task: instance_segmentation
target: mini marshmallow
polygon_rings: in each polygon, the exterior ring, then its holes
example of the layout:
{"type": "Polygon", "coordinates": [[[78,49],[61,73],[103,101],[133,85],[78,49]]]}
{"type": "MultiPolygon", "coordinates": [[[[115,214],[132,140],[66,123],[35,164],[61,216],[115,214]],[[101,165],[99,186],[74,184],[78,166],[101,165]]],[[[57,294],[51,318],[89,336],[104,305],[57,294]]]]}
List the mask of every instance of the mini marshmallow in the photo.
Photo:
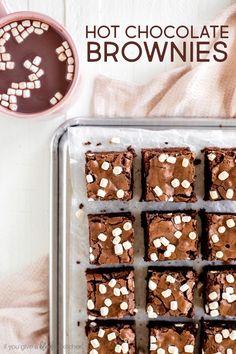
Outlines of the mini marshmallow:
{"type": "Polygon", "coordinates": [[[26,39],[29,35],[29,34],[26,30],[22,32],[21,35],[23,39],[26,39]]]}
{"type": "Polygon", "coordinates": [[[9,106],[9,102],[5,101],[2,100],[1,103],[2,106],[7,107],[9,106]]]}
{"type": "Polygon", "coordinates": [[[69,73],[73,73],[74,71],[74,65],[68,65],[68,71],[69,73]]]}
{"type": "Polygon", "coordinates": [[[23,42],[23,38],[20,36],[16,36],[15,38],[16,40],[19,44],[23,42]]]}
{"type": "Polygon", "coordinates": [[[23,64],[23,66],[27,69],[29,69],[31,66],[32,65],[30,61],[28,60],[26,60],[23,64]]]}
{"type": "Polygon", "coordinates": [[[17,83],[12,83],[11,86],[11,88],[16,89],[18,89],[19,88],[19,84],[17,83]]]}
{"type": "Polygon", "coordinates": [[[31,71],[34,73],[37,73],[39,70],[38,66],[34,65],[31,65],[30,70],[31,71]]]}
{"type": "Polygon", "coordinates": [[[11,95],[9,98],[9,102],[12,103],[17,103],[17,99],[15,95],[11,95]]]}
{"type": "Polygon", "coordinates": [[[65,49],[69,49],[69,45],[67,41],[64,41],[62,44],[62,45],[65,49]]]}
{"type": "Polygon", "coordinates": [[[7,101],[9,101],[9,95],[7,94],[2,94],[2,100],[7,101]]]}
{"type": "Polygon", "coordinates": [[[33,21],[32,25],[37,28],[40,28],[41,24],[40,21],[33,21]]]}
{"type": "Polygon", "coordinates": [[[31,21],[29,20],[24,20],[23,22],[22,20],[22,25],[25,27],[30,27],[31,25],[31,21]]]}
{"type": "Polygon", "coordinates": [[[41,29],[37,28],[34,30],[35,34],[40,35],[41,35],[45,32],[41,29]]]}
{"type": "Polygon", "coordinates": [[[5,61],[10,61],[11,59],[11,55],[8,53],[3,53],[2,56],[2,60],[5,61]]]}
{"type": "Polygon", "coordinates": [[[30,34],[34,32],[34,28],[35,27],[31,26],[27,28],[27,32],[30,34]]]}
{"type": "Polygon", "coordinates": [[[0,40],[0,46],[4,46],[6,44],[6,40],[2,38],[0,40]]]}
{"type": "Polygon", "coordinates": [[[27,86],[26,82],[20,82],[19,84],[19,88],[22,89],[22,90],[27,88],[27,86]]]}
{"type": "Polygon", "coordinates": [[[36,56],[33,61],[33,64],[37,66],[39,66],[41,64],[42,58],[38,56],[36,56]]]}
{"type": "Polygon", "coordinates": [[[23,97],[25,98],[29,98],[31,95],[30,90],[24,90],[23,93],[23,97]]]}
{"type": "Polygon", "coordinates": [[[16,96],[22,96],[23,91],[21,89],[17,89],[16,92],[16,96]]]}
{"type": "Polygon", "coordinates": [[[34,80],[34,85],[36,89],[37,89],[41,88],[41,84],[40,80],[36,80],[35,82],[34,80]]]}
{"type": "Polygon", "coordinates": [[[39,78],[44,75],[44,70],[40,69],[37,73],[38,74],[36,74],[38,78],[39,78]]]}
{"type": "Polygon", "coordinates": [[[10,27],[13,28],[17,27],[18,23],[16,22],[14,22],[10,24],[10,27]]]}
{"type": "Polygon", "coordinates": [[[21,25],[18,25],[17,29],[20,33],[24,31],[24,27],[20,24],[21,25]]]}
{"type": "Polygon", "coordinates": [[[57,100],[54,96],[50,101],[51,104],[53,105],[57,104],[57,100]]]}
{"type": "Polygon", "coordinates": [[[0,36],[1,38],[4,33],[4,30],[2,29],[0,29],[0,36]]]}
{"type": "Polygon", "coordinates": [[[7,92],[8,95],[15,95],[16,92],[15,89],[9,88],[7,92]]]}
{"type": "Polygon", "coordinates": [[[6,64],[1,62],[0,63],[0,70],[6,70],[6,64]]]}
{"type": "Polygon", "coordinates": [[[56,53],[59,54],[63,53],[65,51],[63,47],[61,46],[56,49],[56,53]]]}
{"type": "Polygon", "coordinates": [[[72,52],[71,49],[67,49],[65,52],[67,57],[71,57],[72,56],[72,52]]]}
{"type": "Polygon", "coordinates": [[[37,81],[33,81],[35,82],[27,82],[26,84],[28,89],[34,89],[35,87],[35,85],[37,81]]]}
{"type": "Polygon", "coordinates": [[[18,107],[16,104],[10,104],[9,106],[10,110],[15,111],[17,111],[18,107]]]}
{"type": "Polygon", "coordinates": [[[74,58],[73,57],[69,57],[67,60],[68,64],[70,65],[74,64],[74,58]]]}
{"type": "Polygon", "coordinates": [[[15,37],[19,35],[19,33],[17,29],[18,28],[13,28],[11,31],[12,35],[15,37]]]}
{"type": "Polygon", "coordinates": [[[3,38],[7,41],[10,39],[11,35],[9,33],[5,33],[3,36],[3,38]]]}
{"type": "Polygon", "coordinates": [[[6,51],[5,47],[3,46],[1,46],[0,49],[0,54],[7,52],[6,51]]]}
{"type": "Polygon", "coordinates": [[[10,25],[7,25],[3,27],[3,30],[6,32],[10,31],[11,27],[10,25]]]}
{"type": "Polygon", "coordinates": [[[29,75],[28,77],[30,81],[34,81],[38,79],[39,78],[35,75],[37,74],[32,73],[34,74],[29,75]]]}
{"type": "Polygon", "coordinates": [[[63,95],[59,92],[58,91],[55,95],[55,97],[58,98],[56,99],[60,101],[63,97],[63,95]]]}
{"type": "Polygon", "coordinates": [[[73,75],[70,73],[68,73],[66,77],[66,78],[68,81],[72,81],[73,79],[73,75]]]}
{"type": "Polygon", "coordinates": [[[15,63],[10,61],[6,63],[6,68],[10,70],[13,70],[15,67],[15,63]]]}
{"type": "Polygon", "coordinates": [[[58,57],[58,59],[62,62],[66,60],[67,59],[64,53],[61,53],[58,57]]]}
{"type": "Polygon", "coordinates": [[[42,22],[41,27],[44,31],[48,31],[49,27],[49,25],[45,23],[43,23],[42,22]]]}

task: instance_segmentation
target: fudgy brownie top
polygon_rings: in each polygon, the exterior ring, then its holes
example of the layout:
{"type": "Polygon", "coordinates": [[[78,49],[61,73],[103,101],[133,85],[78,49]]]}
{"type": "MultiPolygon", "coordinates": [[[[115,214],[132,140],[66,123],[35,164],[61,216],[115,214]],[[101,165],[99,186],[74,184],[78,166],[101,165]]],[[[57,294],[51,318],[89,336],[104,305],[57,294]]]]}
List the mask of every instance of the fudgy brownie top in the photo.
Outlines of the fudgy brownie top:
{"type": "Polygon", "coordinates": [[[134,282],[134,270],[128,270],[112,271],[108,269],[103,271],[89,270],[87,272],[87,281],[88,299],[87,306],[89,315],[93,317],[108,318],[120,318],[135,315],[136,310],[135,307],[134,282]]]}
{"type": "Polygon", "coordinates": [[[226,323],[221,325],[216,323],[209,326],[205,324],[202,336],[202,349],[204,354],[221,353],[232,354],[236,353],[236,327],[229,323],[226,323]]]}
{"type": "Polygon", "coordinates": [[[205,278],[205,309],[206,313],[213,317],[222,316],[236,316],[236,268],[224,270],[222,269],[207,271],[205,278]]]}
{"type": "Polygon", "coordinates": [[[88,354],[97,354],[124,353],[135,354],[136,350],[135,339],[135,332],[133,326],[127,324],[105,325],[92,323],[87,327],[88,347],[88,354]]]}
{"type": "Polygon", "coordinates": [[[205,154],[205,199],[214,201],[219,200],[236,200],[236,148],[227,149],[213,148],[207,148],[203,150],[205,154]]]}
{"type": "Polygon", "coordinates": [[[236,260],[236,214],[217,214],[205,213],[204,216],[204,221],[206,230],[207,238],[207,242],[203,248],[204,249],[205,257],[209,260],[221,260],[226,262],[236,260]]]}
{"type": "Polygon", "coordinates": [[[88,215],[89,225],[90,253],[90,262],[96,265],[122,263],[133,263],[134,247],[134,232],[133,225],[134,219],[130,212],[125,214],[110,214],[88,215]]]}
{"type": "Polygon", "coordinates": [[[146,201],[158,201],[187,202],[196,202],[196,196],[194,192],[195,171],[194,160],[195,157],[189,148],[171,148],[169,149],[143,149],[142,152],[143,180],[143,199],[146,201]]]}
{"type": "Polygon", "coordinates": [[[127,201],[132,198],[133,180],[132,174],[133,168],[134,151],[130,150],[131,151],[115,152],[86,152],[86,163],[85,168],[87,187],[87,195],[89,200],[120,200],[127,201]]]}
{"type": "Polygon", "coordinates": [[[147,311],[149,318],[156,318],[159,316],[179,316],[192,317],[193,313],[194,289],[196,281],[196,274],[191,270],[173,271],[169,269],[161,271],[148,270],[148,286],[147,307],[147,311]]]}
{"type": "Polygon", "coordinates": [[[184,260],[195,259],[198,255],[198,245],[199,237],[197,227],[196,212],[182,212],[160,213],[148,212],[144,214],[144,222],[146,246],[146,259],[150,261],[184,260]]]}
{"type": "Polygon", "coordinates": [[[150,354],[154,354],[158,353],[162,354],[167,353],[194,353],[195,347],[195,334],[196,330],[195,330],[194,326],[181,324],[173,324],[167,327],[163,322],[161,327],[161,325],[150,328],[150,354]]]}

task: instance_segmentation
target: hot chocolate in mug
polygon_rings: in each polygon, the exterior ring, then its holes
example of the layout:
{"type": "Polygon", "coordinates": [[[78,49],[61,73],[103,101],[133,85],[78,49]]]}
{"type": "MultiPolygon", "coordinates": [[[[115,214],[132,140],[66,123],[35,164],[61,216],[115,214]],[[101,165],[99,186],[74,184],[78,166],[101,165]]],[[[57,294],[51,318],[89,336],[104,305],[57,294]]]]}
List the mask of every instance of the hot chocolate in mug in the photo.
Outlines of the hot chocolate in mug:
{"type": "Polygon", "coordinates": [[[7,7],[5,1],[0,1],[0,111],[9,113],[15,116],[24,118],[39,117],[55,113],[64,112],[75,97],[75,91],[78,81],[79,65],[76,47],[69,33],[58,22],[47,16],[36,12],[27,11],[11,13],[7,7]]]}

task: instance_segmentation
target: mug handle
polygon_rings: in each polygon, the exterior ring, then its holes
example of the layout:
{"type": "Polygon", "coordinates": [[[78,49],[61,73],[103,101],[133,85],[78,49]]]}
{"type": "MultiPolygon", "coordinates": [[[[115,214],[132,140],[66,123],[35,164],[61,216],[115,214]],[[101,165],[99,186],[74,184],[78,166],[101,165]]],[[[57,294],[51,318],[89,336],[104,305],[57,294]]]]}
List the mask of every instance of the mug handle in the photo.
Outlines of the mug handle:
{"type": "Polygon", "coordinates": [[[12,12],[6,3],[6,1],[4,0],[0,0],[0,18],[5,16],[12,12]]]}

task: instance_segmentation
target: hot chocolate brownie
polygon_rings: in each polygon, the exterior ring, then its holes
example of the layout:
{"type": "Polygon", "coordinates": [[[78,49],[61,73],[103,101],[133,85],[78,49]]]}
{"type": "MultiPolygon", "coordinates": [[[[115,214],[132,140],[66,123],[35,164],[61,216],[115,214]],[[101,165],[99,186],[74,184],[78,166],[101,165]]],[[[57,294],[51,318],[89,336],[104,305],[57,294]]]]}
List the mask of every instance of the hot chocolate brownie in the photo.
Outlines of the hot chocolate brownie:
{"type": "Polygon", "coordinates": [[[88,300],[87,305],[89,318],[97,317],[104,318],[120,318],[134,316],[136,311],[135,306],[135,298],[134,291],[135,287],[134,282],[134,272],[132,268],[125,268],[124,270],[120,269],[113,269],[87,270],[87,282],[88,300]]]}
{"type": "Polygon", "coordinates": [[[180,316],[191,317],[193,316],[194,298],[194,290],[196,282],[196,273],[191,269],[185,269],[167,268],[160,270],[160,268],[154,269],[150,267],[148,271],[147,310],[149,318],[156,318],[160,316],[180,316]]]}
{"type": "Polygon", "coordinates": [[[87,195],[90,200],[105,200],[103,201],[114,200],[127,201],[131,199],[133,194],[133,170],[134,150],[127,150],[129,151],[117,152],[86,152],[86,162],[85,169],[87,185],[87,195]]]}
{"type": "Polygon", "coordinates": [[[97,265],[121,263],[133,263],[134,247],[134,232],[133,225],[134,219],[130,212],[121,214],[108,214],[90,215],[88,216],[89,224],[90,255],[90,262],[97,265]]]}
{"type": "Polygon", "coordinates": [[[194,163],[195,155],[191,152],[189,148],[170,148],[168,149],[143,149],[142,152],[143,187],[143,199],[146,201],[156,201],[161,202],[165,201],[180,202],[196,202],[196,196],[194,192],[195,172],[195,168],[194,163]]]}
{"type": "Polygon", "coordinates": [[[196,217],[197,213],[193,211],[187,211],[185,212],[147,212],[143,214],[143,224],[145,233],[146,253],[145,257],[147,261],[155,261],[182,260],[195,259],[198,255],[198,245],[199,237],[197,227],[197,221],[196,217]]]}
{"type": "Polygon", "coordinates": [[[207,213],[203,213],[204,230],[207,238],[207,242],[203,242],[203,251],[205,258],[211,261],[217,260],[221,260],[227,262],[236,260],[236,214],[207,213]]]}
{"type": "Polygon", "coordinates": [[[178,353],[195,353],[195,345],[196,327],[192,324],[185,324],[177,323],[163,322],[156,324],[151,324],[150,331],[150,349],[149,353],[151,354],[178,353]]]}
{"type": "Polygon", "coordinates": [[[213,317],[221,316],[225,317],[232,316],[236,316],[236,267],[229,267],[225,269],[222,267],[217,268],[211,267],[213,268],[206,269],[204,286],[205,285],[204,297],[205,303],[205,312],[213,317]]]}
{"type": "Polygon", "coordinates": [[[203,150],[205,154],[205,200],[217,201],[218,200],[236,200],[236,148],[207,148],[203,150]]]}
{"type": "Polygon", "coordinates": [[[133,324],[127,323],[128,324],[120,323],[96,323],[92,322],[87,326],[88,348],[88,354],[100,354],[123,353],[134,354],[136,353],[135,336],[135,332],[133,324]]]}
{"type": "Polygon", "coordinates": [[[230,321],[225,323],[220,322],[216,321],[218,322],[206,323],[204,324],[202,332],[202,353],[206,354],[210,354],[214,353],[218,354],[222,353],[229,354],[236,354],[236,330],[235,321],[234,323],[230,321]]]}

